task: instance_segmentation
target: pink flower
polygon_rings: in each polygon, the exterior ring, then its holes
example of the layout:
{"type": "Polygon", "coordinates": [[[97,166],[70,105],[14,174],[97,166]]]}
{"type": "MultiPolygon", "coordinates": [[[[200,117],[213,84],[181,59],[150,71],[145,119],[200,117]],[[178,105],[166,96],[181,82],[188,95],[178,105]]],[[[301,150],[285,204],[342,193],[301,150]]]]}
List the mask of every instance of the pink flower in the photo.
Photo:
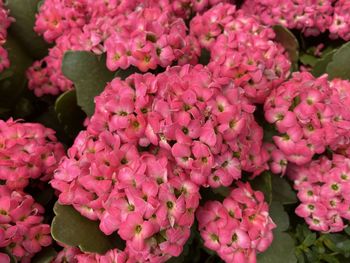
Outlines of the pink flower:
{"type": "Polygon", "coordinates": [[[142,215],[138,213],[133,213],[129,215],[128,216],[125,222],[126,223],[122,223],[119,230],[118,229],[118,234],[125,240],[131,242],[132,246],[139,250],[143,249],[145,245],[145,239],[149,238],[154,234],[156,233],[156,228],[155,230],[153,224],[149,222],[142,219],[142,215]]]}
{"type": "Polygon", "coordinates": [[[294,187],[298,192],[298,197],[301,203],[296,209],[296,214],[305,219],[310,228],[316,231],[329,232],[338,232],[343,230],[345,226],[343,220],[348,218],[348,213],[349,203],[348,199],[343,197],[348,195],[350,188],[349,182],[347,176],[349,169],[348,159],[343,156],[334,154],[332,160],[322,157],[307,164],[302,166],[291,166],[287,172],[290,177],[294,182],[294,187]]]}
{"type": "Polygon", "coordinates": [[[273,237],[272,233],[272,229],[276,227],[272,220],[268,214],[268,207],[264,200],[262,192],[255,192],[250,188],[249,184],[240,183],[223,202],[223,204],[217,201],[208,201],[204,206],[199,208],[196,214],[199,224],[199,230],[201,235],[204,240],[204,245],[208,248],[217,252],[220,257],[227,262],[252,262],[256,262],[256,253],[265,251],[272,242],[273,237]],[[253,202],[245,202],[246,198],[250,198],[253,202]],[[225,214],[225,220],[223,220],[221,214],[225,214]]]}

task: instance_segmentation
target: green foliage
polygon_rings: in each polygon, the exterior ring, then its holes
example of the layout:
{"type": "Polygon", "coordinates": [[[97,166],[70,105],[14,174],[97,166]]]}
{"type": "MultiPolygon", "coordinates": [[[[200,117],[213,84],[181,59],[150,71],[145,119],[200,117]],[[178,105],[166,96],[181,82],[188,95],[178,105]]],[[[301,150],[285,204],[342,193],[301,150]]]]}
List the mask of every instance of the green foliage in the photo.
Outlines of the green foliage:
{"type": "Polygon", "coordinates": [[[99,228],[99,223],[96,221],[92,221],[84,217],[71,206],[66,206],[56,203],[54,207],[54,212],[56,215],[52,222],[51,228],[51,232],[53,239],[69,246],[78,246],[83,252],[94,252],[102,254],[107,252],[110,249],[116,248],[123,249],[124,245],[124,241],[117,235],[107,236],[102,233],[99,228]]]}
{"type": "Polygon", "coordinates": [[[258,263],[274,263],[278,262],[289,263],[296,263],[297,259],[294,252],[294,241],[290,235],[285,232],[289,227],[289,219],[288,215],[284,210],[283,205],[277,201],[273,201],[270,207],[270,215],[273,220],[277,226],[277,228],[273,230],[274,238],[272,243],[270,247],[264,252],[258,255],[258,263]]]}
{"type": "Polygon", "coordinates": [[[51,263],[53,259],[57,256],[57,251],[56,253],[55,249],[51,246],[44,248],[32,258],[31,262],[34,263],[51,263]]]}
{"type": "Polygon", "coordinates": [[[76,91],[74,90],[70,90],[60,95],[57,99],[55,103],[55,111],[57,115],[57,118],[62,125],[65,133],[71,138],[75,138],[79,131],[83,129],[83,122],[86,115],[84,113],[81,109],[77,104],[76,91]]]}
{"type": "Polygon", "coordinates": [[[328,74],[330,79],[339,78],[346,79],[350,79],[350,69],[349,65],[350,57],[350,42],[348,42],[333,53],[332,59],[327,66],[326,71],[328,74]]]}
{"type": "Polygon", "coordinates": [[[38,59],[44,56],[48,53],[48,46],[44,40],[34,32],[33,28],[35,23],[35,15],[37,11],[38,4],[40,0],[5,0],[5,6],[9,9],[11,17],[15,18],[15,22],[12,23],[9,31],[11,35],[17,39],[26,50],[28,54],[32,56],[33,58],[38,59]]]}
{"type": "Polygon", "coordinates": [[[295,194],[286,178],[275,175],[269,172],[265,172],[257,177],[251,182],[252,187],[256,190],[263,191],[266,201],[270,204],[274,201],[278,201],[284,204],[292,204],[297,202],[296,194],[295,194]]]}
{"type": "Polygon", "coordinates": [[[274,30],[276,35],[275,40],[280,43],[285,48],[289,55],[289,57],[292,63],[292,71],[296,71],[298,70],[299,50],[299,45],[298,41],[291,31],[290,31],[286,28],[280,25],[277,25],[273,27],[274,30]]]}
{"type": "Polygon", "coordinates": [[[11,62],[10,68],[1,73],[0,88],[0,106],[3,108],[12,108],[19,98],[22,95],[26,88],[26,83],[27,83],[25,75],[26,69],[32,64],[32,60],[13,37],[9,35],[6,42],[5,47],[8,51],[9,59],[11,62]]]}
{"type": "Polygon", "coordinates": [[[296,253],[299,263],[321,263],[325,262],[332,263],[343,263],[350,262],[350,241],[349,237],[345,233],[327,234],[320,234],[313,232],[309,230],[306,224],[301,224],[303,225],[298,225],[294,233],[294,237],[297,243],[296,249],[296,253]]]}
{"type": "Polygon", "coordinates": [[[64,56],[62,64],[62,71],[65,76],[73,82],[76,90],[77,102],[78,104],[87,115],[90,116],[94,113],[94,98],[102,92],[109,81],[113,79],[113,72],[110,72],[106,67],[106,61],[105,56],[98,57],[92,53],[85,51],[67,51],[64,56]]]}

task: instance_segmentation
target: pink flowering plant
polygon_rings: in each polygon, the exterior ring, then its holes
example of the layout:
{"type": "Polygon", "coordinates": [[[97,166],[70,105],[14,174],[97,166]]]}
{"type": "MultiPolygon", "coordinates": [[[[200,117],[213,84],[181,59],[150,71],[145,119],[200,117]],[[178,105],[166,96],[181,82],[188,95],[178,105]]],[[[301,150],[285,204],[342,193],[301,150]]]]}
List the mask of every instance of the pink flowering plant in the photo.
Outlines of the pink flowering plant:
{"type": "Polygon", "coordinates": [[[295,1],[218,0],[0,0],[0,263],[20,262],[27,263],[205,263],[216,262],[239,263],[341,263],[350,262],[350,53],[350,2],[343,0],[295,1]]]}

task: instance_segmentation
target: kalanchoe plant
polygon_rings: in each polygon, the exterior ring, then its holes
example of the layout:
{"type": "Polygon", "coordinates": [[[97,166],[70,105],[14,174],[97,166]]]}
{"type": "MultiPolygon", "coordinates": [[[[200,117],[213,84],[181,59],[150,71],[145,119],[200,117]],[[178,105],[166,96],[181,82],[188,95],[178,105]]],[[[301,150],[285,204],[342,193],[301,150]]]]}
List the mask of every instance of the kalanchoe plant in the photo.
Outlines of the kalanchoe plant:
{"type": "Polygon", "coordinates": [[[349,221],[350,95],[350,28],[349,1],[337,0],[301,1],[209,0],[43,0],[0,0],[0,262],[91,263],[175,262],[188,263],[232,262],[237,263],[313,263],[317,262],[344,263],[350,261],[349,221]]]}

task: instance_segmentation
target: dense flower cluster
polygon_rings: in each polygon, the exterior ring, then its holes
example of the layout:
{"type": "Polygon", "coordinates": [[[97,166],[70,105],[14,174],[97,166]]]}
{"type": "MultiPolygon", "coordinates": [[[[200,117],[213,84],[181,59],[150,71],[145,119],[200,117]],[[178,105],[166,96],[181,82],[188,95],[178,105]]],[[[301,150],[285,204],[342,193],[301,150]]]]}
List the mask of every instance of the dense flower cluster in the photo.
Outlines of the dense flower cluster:
{"type": "MultiPolygon", "coordinates": [[[[19,260],[25,263],[30,262],[31,257],[43,248],[51,244],[50,230],[50,226],[42,223],[44,210],[39,204],[35,203],[34,199],[29,195],[27,195],[20,191],[13,191],[1,184],[0,189],[0,247],[4,248],[5,247],[19,260]]],[[[0,262],[9,262],[11,261],[6,261],[6,255],[1,254],[0,258],[5,260],[0,262]]]]}
{"type": "Polygon", "coordinates": [[[301,202],[295,211],[298,216],[303,217],[312,230],[326,232],[341,232],[346,226],[343,220],[350,220],[350,202],[349,198],[350,188],[350,159],[343,156],[334,154],[332,160],[322,156],[319,160],[313,161],[303,166],[293,166],[288,169],[288,174],[294,181],[294,187],[298,192],[298,197],[301,202]]]}
{"type": "Polygon", "coordinates": [[[173,167],[169,158],[163,150],[156,153],[139,152],[135,145],[129,144],[121,144],[119,136],[105,130],[97,137],[90,135],[86,132],[82,132],[77,138],[74,145],[68,152],[68,158],[64,158],[60,167],[55,174],[55,178],[51,182],[53,187],[60,190],[59,201],[63,204],[72,204],[83,215],[94,220],[99,218],[101,230],[108,235],[117,230],[119,234],[126,242],[129,254],[142,262],[157,258],[162,263],[172,256],[178,256],[181,252],[183,246],[190,234],[190,228],[194,219],[194,213],[199,203],[199,188],[191,182],[185,174],[173,167]]]}
{"type": "Polygon", "coordinates": [[[273,239],[272,231],[276,226],[269,216],[267,203],[264,200],[264,195],[258,191],[253,191],[249,183],[237,183],[238,188],[233,189],[228,197],[221,203],[217,201],[208,201],[204,206],[199,208],[196,215],[198,220],[200,233],[204,241],[204,245],[208,248],[217,252],[220,257],[226,262],[234,262],[241,263],[256,262],[256,253],[265,251],[269,246],[273,239]]]}
{"type": "Polygon", "coordinates": [[[6,49],[2,46],[5,44],[7,37],[7,29],[10,25],[11,24],[11,20],[9,16],[8,15],[8,10],[5,9],[4,5],[2,0],[0,0],[0,72],[1,72],[6,68],[10,67],[10,62],[8,58],[8,54],[6,49]]]}
{"type": "Polygon", "coordinates": [[[208,66],[216,76],[233,78],[234,84],[243,88],[247,97],[254,103],[263,103],[271,90],[283,82],[289,75],[291,65],[287,55],[283,47],[279,44],[273,41],[275,34],[272,29],[261,25],[259,21],[253,17],[247,15],[240,10],[236,11],[235,6],[228,4],[219,4],[206,12],[202,15],[198,15],[191,20],[191,34],[195,35],[199,40],[201,46],[207,48],[211,54],[211,59],[208,66]]]}
{"type": "Polygon", "coordinates": [[[271,123],[274,123],[280,135],[273,137],[274,141],[277,146],[285,155],[288,161],[301,165],[311,161],[314,154],[323,154],[328,146],[333,151],[348,145],[349,135],[349,125],[350,117],[348,109],[349,94],[346,89],[342,88],[344,84],[349,85],[346,81],[335,81],[333,84],[328,81],[326,75],[316,78],[306,71],[302,73],[294,73],[292,78],[273,91],[266,101],[264,107],[266,120],[271,123]]]}
{"type": "Polygon", "coordinates": [[[95,113],[90,120],[86,131],[80,133],[56,172],[52,181],[52,186],[60,191],[59,200],[61,204],[71,204],[83,215],[94,220],[100,220],[100,228],[106,235],[116,231],[126,242],[128,256],[142,261],[158,259],[160,263],[174,256],[178,256],[190,234],[190,230],[199,201],[199,186],[228,186],[235,180],[240,178],[242,169],[257,173],[266,168],[267,154],[262,151],[262,130],[254,120],[252,113],[255,109],[240,94],[240,90],[234,86],[230,79],[213,79],[209,71],[201,65],[194,66],[187,65],[170,68],[156,76],[149,73],[144,75],[135,74],[123,81],[118,78],[114,79],[97,99],[95,113]]]}
{"type": "Polygon", "coordinates": [[[349,9],[350,8],[349,1],[345,0],[326,0],[316,1],[312,0],[302,1],[295,1],[285,0],[281,1],[267,0],[262,1],[252,0],[245,0],[242,8],[247,14],[254,15],[263,23],[270,26],[280,24],[288,28],[301,30],[306,36],[316,36],[328,30],[330,31],[330,38],[337,38],[339,37],[345,40],[350,40],[350,28],[349,24],[350,20],[349,9]]]}
{"type": "Polygon", "coordinates": [[[53,263],[107,263],[111,263],[113,262],[118,263],[135,262],[132,258],[128,258],[126,252],[121,252],[116,249],[108,251],[105,255],[101,255],[96,253],[85,253],[81,252],[78,248],[74,247],[66,247],[62,250],[61,250],[52,262],[53,263]]]}
{"type": "Polygon", "coordinates": [[[97,54],[107,53],[107,66],[109,70],[114,71],[120,68],[124,69],[133,66],[144,72],[159,66],[164,67],[171,65],[176,62],[180,64],[191,63],[196,63],[200,53],[200,49],[196,39],[187,35],[187,28],[183,19],[176,16],[169,1],[165,0],[160,2],[152,0],[108,2],[102,0],[94,1],[87,0],[76,2],[61,0],[49,0],[44,2],[37,17],[35,30],[48,41],[55,41],[55,46],[49,51],[49,55],[40,61],[35,62],[32,68],[30,68],[27,75],[29,79],[29,88],[33,90],[38,97],[44,94],[51,94],[55,95],[61,92],[72,88],[72,83],[63,76],[60,69],[64,52],[68,50],[82,50],[91,51],[97,54]]]}
{"type": "Polygon", "coordinates": [[[0,120],[0,180],[11,189],[16,189],[23,190],[28,184],[30,179],[39,179],[43,181],[47,181],[51,179],[53,172],[57,167],[59,160],[64,154],[64,150],[62,145],[58,143],[53,130],[46,128],[40,124],[28,123],[21,123],[9,119],[7,122],[0,120]]]}
{"type": "Polygon", "coordinates": [[[334,8],[333,20],[331,26],[330,24],[329,30],[331,34],[331,38],[337,38],[338,36],[342,38],[347,41],[350,40],[350,2],[346,0],[338,0],[335,5],[334,8]]]}
{"type": "Polygon", "coordinates": [[[112,81],[107,89],[96,101],[96,110],[88,130],[93,134],[97,134],[107,129],[118,134],[123,142],[134,142],[144,147],[150,145],[158,145],[162,148],[169,151],[176,161],[177,165],[190,174],[191,180],[199,185],[216,187],[221,185],[228,186],[235,180],[240,178],[241,170],[258,174],[265,169],[267,155],[262,150],[262,130],[255,121],[253,114],[255,107],[248,103],[242,94],[242,90],[235,86],[230,78],[214,78],[208,69],[200,65],[194,67],[188,65],[170,68],[165,72],[156,76],[149,74],[141,75],[137,74],[133,75],[123,82],[117,78],[112,81]]]}

